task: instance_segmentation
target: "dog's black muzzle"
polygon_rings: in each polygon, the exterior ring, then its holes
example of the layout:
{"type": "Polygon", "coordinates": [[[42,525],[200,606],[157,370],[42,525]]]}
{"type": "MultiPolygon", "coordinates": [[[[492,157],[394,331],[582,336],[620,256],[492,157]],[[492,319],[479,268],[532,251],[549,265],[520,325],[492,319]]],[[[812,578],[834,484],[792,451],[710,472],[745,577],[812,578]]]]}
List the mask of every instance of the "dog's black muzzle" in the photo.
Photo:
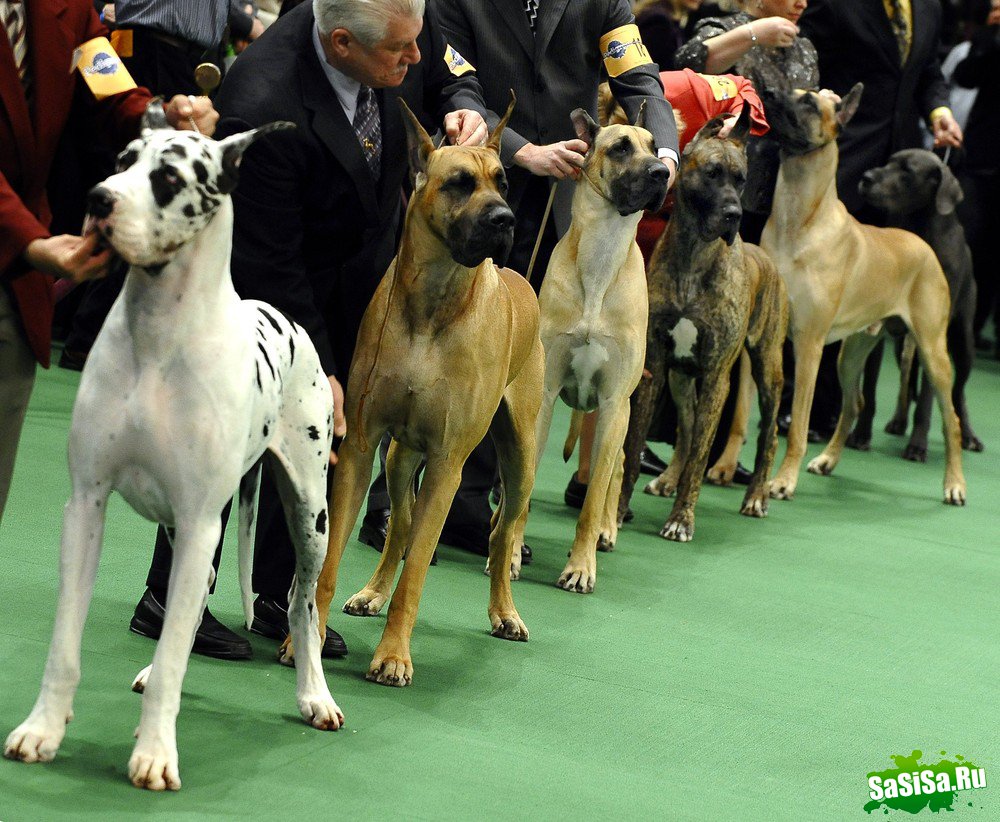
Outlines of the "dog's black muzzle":
{"type": "Polygon", "coordinates": [[[626,216],[644,210],[656,211],[661,207],[666,196],[669,179],[669,169],[660,160],[651,160],[635,173],[623,174],[613,181],[611,188],[611,200],[621,216],[626,216]]]}
{"type": "Polygon", "coordinates": [[[502,264],[506,259],[512,246],[515,220],[513,213],[507,205],[502,203],[490,206],[482,211],[473,219],[462,219],[451,224],[448,231],[448,245],[453,257],[459,264],[470,267],[477,266],[489,257],[502,264]]]}

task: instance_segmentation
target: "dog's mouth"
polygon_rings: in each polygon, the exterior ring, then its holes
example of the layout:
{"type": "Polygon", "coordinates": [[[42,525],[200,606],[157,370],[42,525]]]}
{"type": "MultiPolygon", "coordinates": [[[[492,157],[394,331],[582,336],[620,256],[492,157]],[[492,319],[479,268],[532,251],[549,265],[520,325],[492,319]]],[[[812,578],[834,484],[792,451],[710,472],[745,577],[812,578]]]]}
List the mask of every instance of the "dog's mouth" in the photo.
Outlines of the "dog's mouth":
{"type": "Polygon", "coordinates": [[[85,239],[96,234],[97,238],[94,254],[99,254],[106,250],[111,250],[116,260],[122,260],[111,240],[114,228],[106,218],[98,218],[88,212],[85,216],[82,231],[82,235],[85,239]]]}

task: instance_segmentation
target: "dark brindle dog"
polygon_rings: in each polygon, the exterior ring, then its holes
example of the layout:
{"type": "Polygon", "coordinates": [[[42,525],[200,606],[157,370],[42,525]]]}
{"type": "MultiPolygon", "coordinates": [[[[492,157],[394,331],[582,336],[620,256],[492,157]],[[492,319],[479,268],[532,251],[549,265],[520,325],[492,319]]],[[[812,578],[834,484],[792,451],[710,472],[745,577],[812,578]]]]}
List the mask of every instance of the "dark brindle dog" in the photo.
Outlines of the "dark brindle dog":
{"type": "Polygon", "coordinates": [[[676,204],[667,228],[655,249],[648,274],[650,305],[646,365],[653,378],[643,380],[633,397],[626,447],[625,473],[618,513],[621,522],[639,471],[639,453],[646,436],[655,402],[668,379],[679,417],[677,444],[669,467],[647,487],[646,492],[667,497],[677,491],[674,507],[659,535],[677,541],[690,541],[694,532],[694,512],[709,451],[729,385],[729,374],[742,349],[747,349],[758,390],[762,421],[753,476],[740,512],[755,517],[767,516],[770,473],[776,448],[776,411],[782,384],[781,348],[787,328],[787,306],[784,287],[771,260],[756,246],[743,243],[737,234],[742,214],[740,197],[747,170],[745,144],[749,131],[749,106],[744,108],[728,139],[717,136],[725,118],[711,119],[684,151],[676,190],[676,204]]]}
{"type": "MultiPolygon", "coordinates": [[[[952,391],[953,404],[960,421],[962,448],[981,452],[985,447],[972,430],[964,393],[975,356],[973,323],[976,299],[971,253],[955,209],[963,197],[960,185],[945,163],[932,152],[921,149],[907,149],[894,154],[886,165],[866,172],[859,185],[862,196],[871,204],[886,211],[892,224],[921,236],[934,250],[947,279],[951,301],[951,313],[947,341],[955,366],[955,380],[952,391]]],[[[933,399],[933,388],[925,373],[917,401],[911,438],[903,453],[905,459],[923,462],[927,459],[927,443],[933,399]]],[[[865,402],[848,445],[866,450],[870,441],[875,407],[875,387],[881,358],[872,357],[866,367],[864,392],[865,402]]],[[[896,412],[885,428],[888,433],[902,435],[906,434],[911,382],[909,378],[915,351],[913,339],[909,336],[903,347],[901,386],[896,412]]]]}

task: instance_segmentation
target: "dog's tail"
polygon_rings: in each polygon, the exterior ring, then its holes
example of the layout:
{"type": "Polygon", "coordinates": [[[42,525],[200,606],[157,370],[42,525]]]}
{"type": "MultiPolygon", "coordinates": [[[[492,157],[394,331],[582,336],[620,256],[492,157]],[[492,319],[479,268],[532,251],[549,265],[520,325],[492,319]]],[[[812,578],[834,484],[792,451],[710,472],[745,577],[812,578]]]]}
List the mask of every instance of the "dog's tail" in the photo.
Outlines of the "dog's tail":
{"type": "Polygon", "coordinates": [[[245,474],[240,483],[238,503],[239,510],[238,545],[239,580],[246,628],[250,628],[253,621],[253,600],[251,575],[256,526],[256,512],[261,476],[261,463],[259,462],[245,474]]]}
{"type": "Polygon", "coordinates": [[[569,461],[575,449],[576,444],[579,438],[584,417],[584,412],[574,409],[571,413],[570,427],[565,442],[563,450],[563,456],[564,462],[569,461]]]}

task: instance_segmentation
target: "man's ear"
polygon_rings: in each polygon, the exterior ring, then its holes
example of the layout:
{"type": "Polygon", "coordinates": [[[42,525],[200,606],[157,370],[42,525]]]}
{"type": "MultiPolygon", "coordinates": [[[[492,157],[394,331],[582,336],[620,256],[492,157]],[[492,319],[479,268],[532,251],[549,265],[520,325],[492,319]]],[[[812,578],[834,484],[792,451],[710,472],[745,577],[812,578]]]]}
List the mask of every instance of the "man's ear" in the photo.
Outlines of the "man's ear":
{"type": "Polygon", "coordinates": [[[964,196],[960,183],[947,165],[942,162],[940,166],[941,179],[936,193],[935,202],[936,210],[942,215],[947,215],[953,213],[957,204],[963,200],[964,196]]]}
{"type": "Polygon", "coordinates": [[[494,129],[487,142],[486,147],[491,149],[499,155],[501,148],[502,135],[510,119],[516,103],[516,96],[512,88],[510,91],[510,102],[505,113],[494,129]]]}
{"type": "Polygon", "coordinates": [[[410,169],[415,180],[420,174],[425,174],[429,158],[434,150],[433,142],[419,121],[402,98],[399,98],[399,103],[402,110],[404,126],[406,130],[408,155],[410,169]]]}
{"type": "Polygon", "coordinates": [[[579,108],[573,111],[570,116],[576,133],[577,138],[586,143],[589,151],[592,147],[600,130],[600,126],[594,121],[585,109],[579,108]]]}
{"type": "Polygon", "coordinates": [[[249,146],[259,138],[271,132],[295,128],[295,124],[287,121],[276,121],[251,130],[235,134],[220,141],[220,146],[222,150],[222,172],[218,181],[218,187],[221,193],[228,194],[235,189],[238,179],[238,168],[243,154],[249,146]]]}
{"type": "Polygon", "coordinates": [[[842,128],[847,124],[857,111],[864,88],[863,83],[859,82],[845,95],[837,105],[837,119],[838,125],[842,128]]]}
{"type": "Polygon", "coordinates": [[[141,121],[140,132],[144,137],[148,131],[159,129],[170,128],[164,109],[162,96],[157,96],[150,100],[143,115],[141,121]]]}

